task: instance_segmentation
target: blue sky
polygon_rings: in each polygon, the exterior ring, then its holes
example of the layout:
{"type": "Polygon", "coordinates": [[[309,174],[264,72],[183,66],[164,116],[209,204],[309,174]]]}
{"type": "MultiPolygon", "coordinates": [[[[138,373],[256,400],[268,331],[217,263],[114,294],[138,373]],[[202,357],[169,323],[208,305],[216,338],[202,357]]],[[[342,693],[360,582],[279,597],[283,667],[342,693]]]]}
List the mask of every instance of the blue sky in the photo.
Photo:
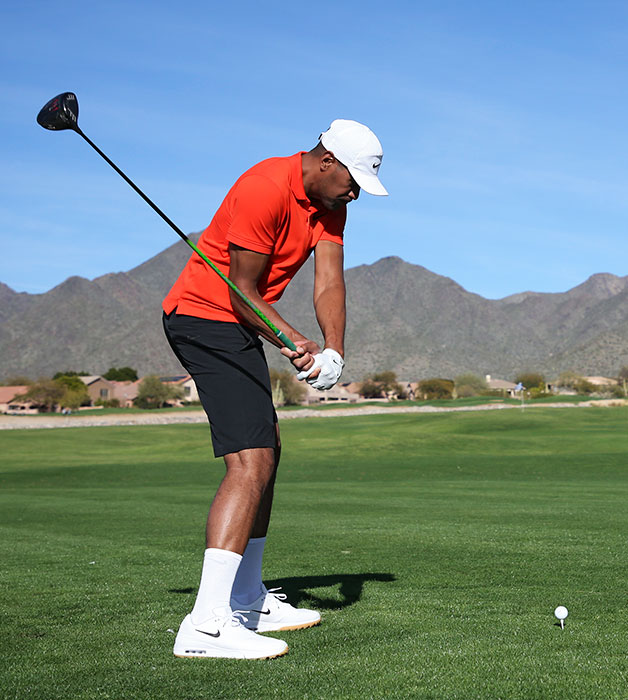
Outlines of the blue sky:
{"type": "Polygon", "coordinates": [[[380,176],[392,196],[380,199],[364,194],[350,207],[346,235],[347,268],[395,255],[452,278],[471,291],[493,299],[526,290],[564,292],[598,271],[628,276],[628,104],[626,86],[628,47],[628,5],[624,2],[394,2],[192,2],[23,2],[1,9],[1,104],[0,280],[19,292],[43,293],[73,274],[88,277],[131,269],[178,240],[175,235],[76,134],[46,132],[34,123],[37,112],[52,96],[69,89],[79,96],[81,128],[187,233],[204,229],[231,184],[247,167],[264,158],[309,149],[334,118],[353,118],[368,124],[383,142],[385,154],[380,176]]]}

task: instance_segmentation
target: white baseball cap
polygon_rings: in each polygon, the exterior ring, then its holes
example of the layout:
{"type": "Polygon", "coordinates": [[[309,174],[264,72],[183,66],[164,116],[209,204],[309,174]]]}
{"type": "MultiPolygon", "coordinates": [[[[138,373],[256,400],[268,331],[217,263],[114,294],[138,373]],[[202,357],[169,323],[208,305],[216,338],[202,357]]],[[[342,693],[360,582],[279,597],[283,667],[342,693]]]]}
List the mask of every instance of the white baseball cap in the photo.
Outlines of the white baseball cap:
{"type": "Polygon", "coordinates": [[[378,172],[383,156],[383,150],[381,144],[376,136],[367,126],[352,120],[336,119],[331,124],[328,130],[321,134],[320,141],[327,150],[332,152],[339,162],[345,165],[360,188],[372,195],[388,195],[387,191],[378,178],[378,172]]]}

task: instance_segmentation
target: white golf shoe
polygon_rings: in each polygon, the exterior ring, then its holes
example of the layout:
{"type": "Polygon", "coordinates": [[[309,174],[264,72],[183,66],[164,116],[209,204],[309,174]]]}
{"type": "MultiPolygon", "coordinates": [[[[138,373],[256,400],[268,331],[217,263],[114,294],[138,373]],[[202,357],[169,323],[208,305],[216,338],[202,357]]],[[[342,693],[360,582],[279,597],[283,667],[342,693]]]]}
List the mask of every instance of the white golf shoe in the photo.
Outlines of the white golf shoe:
{"type": "Polygon", "coordinates": [[[245,605],[235,599],[231,600],[232,606],[237,603],[238,609],[245,609],[246,620],[244,624],[248,629],[260,632],[298,630],[311,627],[320,623],[321,617],[319,613],[313,610],[296,608],[286,602],[286,594],[277,592],[280,588],[268,590],[262,584],[262,591],[258,599],[245,605]]]}
{"type": "Polygon", "coordinates": [[[263,659],[277,657],[288,653],[288,646],[284,641],[259,635],[242,625],[245,618],[241,611],[232,612],[230,608],[219,608],[214,610],[214,617],[198,625],[193,624],[191,615],[187,615],[181,624],[175,641],[173,653],[178,657],[215,658],[263,659]]]}

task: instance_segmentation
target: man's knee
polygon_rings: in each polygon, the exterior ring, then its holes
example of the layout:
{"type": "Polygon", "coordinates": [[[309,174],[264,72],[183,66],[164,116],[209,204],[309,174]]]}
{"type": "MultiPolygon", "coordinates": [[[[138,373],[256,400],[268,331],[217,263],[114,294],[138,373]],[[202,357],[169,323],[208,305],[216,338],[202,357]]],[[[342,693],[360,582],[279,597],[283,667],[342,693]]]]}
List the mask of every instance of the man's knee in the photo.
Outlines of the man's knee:
{"type": "Polygon", "coordinates": [[[225,455],[224,458],[228,474],[237,475],[242,481],[256,483],[264,490],[273,477],[276,467],[276,454],[274,449],[270,448],[253,448],[225,455]]]}

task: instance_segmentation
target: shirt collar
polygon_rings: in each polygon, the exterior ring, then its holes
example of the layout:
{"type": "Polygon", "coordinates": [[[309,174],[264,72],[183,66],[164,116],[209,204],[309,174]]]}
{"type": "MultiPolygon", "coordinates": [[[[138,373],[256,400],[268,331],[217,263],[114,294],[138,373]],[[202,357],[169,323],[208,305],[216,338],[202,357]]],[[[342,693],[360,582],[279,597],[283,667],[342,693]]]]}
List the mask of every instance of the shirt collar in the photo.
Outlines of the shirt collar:
{"type": "Polygon", "coordinates": [[[296,199],[305,206],[308,207],[312,205],[304,190],[302,164],[302,156],[307,152],[303,151],[296,154],[291,157],[292,164],[291,165],[290,180],[292,191],[296,199]]]}

